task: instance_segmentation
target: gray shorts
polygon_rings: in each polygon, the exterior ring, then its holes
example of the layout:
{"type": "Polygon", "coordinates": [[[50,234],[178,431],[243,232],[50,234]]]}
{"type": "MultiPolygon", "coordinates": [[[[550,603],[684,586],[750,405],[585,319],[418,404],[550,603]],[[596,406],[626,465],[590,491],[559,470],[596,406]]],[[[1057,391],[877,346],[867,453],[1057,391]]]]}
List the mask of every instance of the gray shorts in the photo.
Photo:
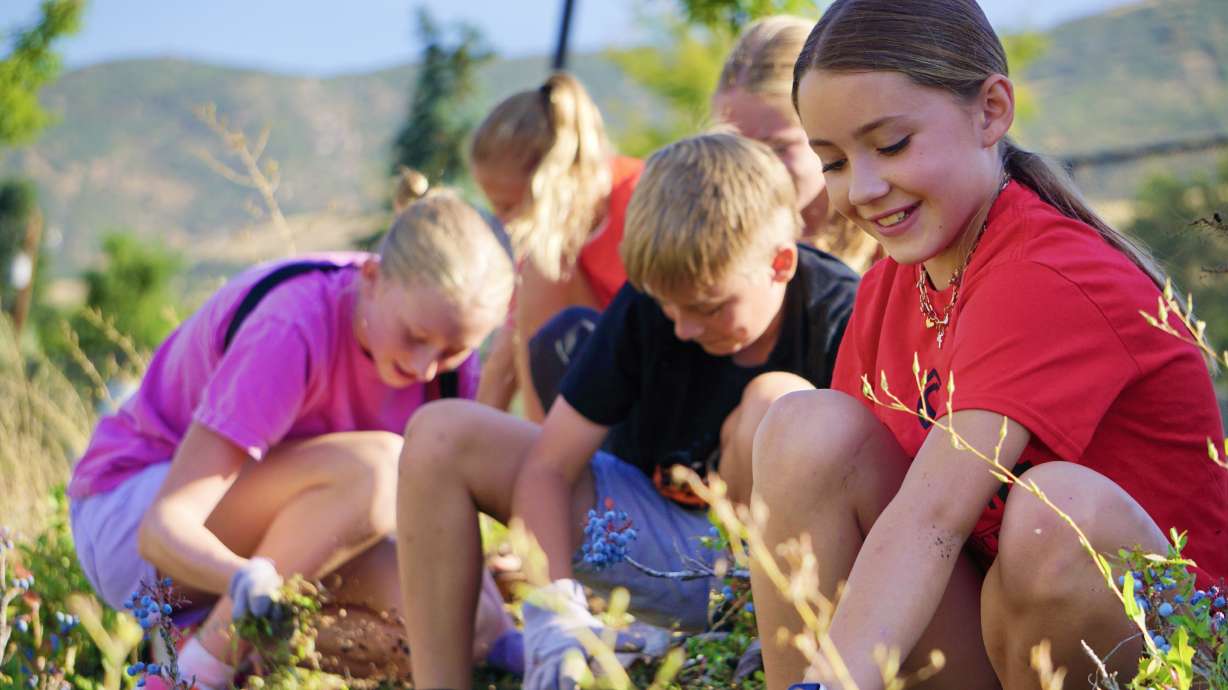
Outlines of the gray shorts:
{"type": "Polygon", "coordinates": [[[140,556],[138,548],[139,526],[160,488],[171,465],[169,461],[148,466],[110,491],[71,501],[70,522],[77,555],[85,575],[104,602],[116,610],[122,610],[124,603],[143,581],[153,584],[158,576],[156,568],[140,556]]]}
{"type": "MultiPolygon", "coordinates": [[[[687,568],[683,558],[698,560],[710,566],[718,554],[703,547],[698,540],[707,535],[711,526],[705,511],[685,508],[667,499],[658,492],[648,477],[636,467],[606,452],[597,452],[590,464],[594,477],[598,505],[602,511],[608,499],[612,499],[614,509],[625,511],[638,534],[628,549],[630,557],[647,567],[663,571],[679,571],[687,568]]],[[[616,587],[624,587],[630,591],[632,611],[644,621],[665,627],[676,625],[687,631],[703,630],[707,625],[709,591],[720,584],[715,578],[680,581],[650,576],[624,562],[595,573],[583,564],[578,551],[573,558],[577,579],[605,596],[616,587]]]]}

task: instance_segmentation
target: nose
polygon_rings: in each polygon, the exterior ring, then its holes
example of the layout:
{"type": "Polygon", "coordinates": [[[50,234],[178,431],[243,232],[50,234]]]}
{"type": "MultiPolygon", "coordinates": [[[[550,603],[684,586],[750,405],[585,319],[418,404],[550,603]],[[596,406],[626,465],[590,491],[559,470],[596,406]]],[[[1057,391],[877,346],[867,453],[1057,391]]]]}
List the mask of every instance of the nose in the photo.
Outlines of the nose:
{"type": "Polygon", "coordinates": [[[693,340],[703,333],[703,327],[696,321],[683,316],[682,314],[678,314],[674,320],[675,334],[678,339],[685,342],[693,340]]]}
{"type": "Polygon", "coordinates": [[[848,202],[853,207],[869,204],[881,198],[887,193],[889,186],[882,176],[877,166],[864,161],[854,166],[850,160],[848,164],[852,167],[849,173],[848,202]]]}
{"type": "Polygon", "coordinates": [[[433,381],[438,372],[438,360],[437,353],[430,347],[420,347],[411,353],[408,363],[408,370],[419,380],[423,382],[433,381]]]}

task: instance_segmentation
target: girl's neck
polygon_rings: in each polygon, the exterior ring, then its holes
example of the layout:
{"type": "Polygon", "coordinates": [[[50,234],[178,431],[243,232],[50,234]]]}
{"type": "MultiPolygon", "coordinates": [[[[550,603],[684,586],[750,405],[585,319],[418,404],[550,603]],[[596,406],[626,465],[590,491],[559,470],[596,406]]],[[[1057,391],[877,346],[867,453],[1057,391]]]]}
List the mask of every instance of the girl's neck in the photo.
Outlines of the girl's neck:
{"type": "Polygon", "coordinates": [[[986,199],[967,225],[943,251],[923,263],[930,282],[935,289],[940,291],[946,289],[955,275],[966,268],[970,255],[986,225],[988,215],[1004,186],[1001,172],[995,179],[994,186],[988,192],[986,199]]]}

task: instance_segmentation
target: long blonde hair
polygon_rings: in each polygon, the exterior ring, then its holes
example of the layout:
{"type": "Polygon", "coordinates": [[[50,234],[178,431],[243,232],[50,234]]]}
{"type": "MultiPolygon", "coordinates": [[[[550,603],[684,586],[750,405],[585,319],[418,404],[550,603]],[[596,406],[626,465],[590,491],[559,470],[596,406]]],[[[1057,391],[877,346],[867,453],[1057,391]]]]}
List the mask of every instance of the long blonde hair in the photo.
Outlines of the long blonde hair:
{"type": "MultiPolygon", "coordinates": [[[[793,77],[792,98],[796,109],[798,83],[808,70],[817,69],[839,72],[866,71],[892,71],[903,75],[919,86],[942,89],[965,101],[976,96],[987,78],[994,74],[1009,75],[1004,47],[975,0],[909,0],[906,4],[893,0],[836,0],[813,28],[797,60],[793,77]]],[[[1107,224],[1087,205],[1067,175],[1056,172],[1042,157],[1021,148],[1006,136],[999,146],[1004,169],[1012,178],[1035,191],[1039,197],[1065,215],[1093,227],[1111,245],[1129,257],[1162,290],[1167,279],[1150,252],[1107,224]]]]}
{"type": "Polygon", "coordinates": [[[796,207],[796,194],[787,169],[770,148],[760,142],[726,131],[698,135],[672,143],[654,153],[648,160],[629,203],[620,253],[629,281],[639,289],[655,296],[710,287],[762,249],[765,259],[776,245],[795,241],[802,222],[796,207]]]}
{"type": "MultiPolygon", "coordinates": [[[[723,67],[718,82],[716,94],[740,89],[761,99],[775,101],[784,115],[797,121],[797,115],[790,106],[794,67],[811,28],[813,22],[793,15],[776,15],[760,19],[747,26],[738,38],[723,67]]],[[[865,272],[878,252],[878,244],[868,235],[831,209],[824,222],[825,230],[811,240],[815,246],[838,257],[860,272],[865,272]]]]}
{"type": "Polygon", "coordinates": [[[609,163],[611,151],[600,112],[580,82],[570,74],[559,72],[552,75],[540,88],[517,93],[501,101],[478,126],[471,145],[471,161],[477,165],[489,164],[507,167],[528,177],[528,197],[520,214],[505,225],[517,253],[525,255],[547,276],[556,278],[570,271],[580,251],[603,216],[612,184],[609,163]]]}
{"type": "Polygon", "coordinates": [[[433,189],[423,197],[410,203],[395,219],[379,245],[380,270],[383,275],[404,284],[423,285],[438,289],[448,299],[461,308],[493,312],[497,318],[506,312],[515,281],[512,261],[493,228],[483,215],[454,192],[446,189],[433,189]]]}

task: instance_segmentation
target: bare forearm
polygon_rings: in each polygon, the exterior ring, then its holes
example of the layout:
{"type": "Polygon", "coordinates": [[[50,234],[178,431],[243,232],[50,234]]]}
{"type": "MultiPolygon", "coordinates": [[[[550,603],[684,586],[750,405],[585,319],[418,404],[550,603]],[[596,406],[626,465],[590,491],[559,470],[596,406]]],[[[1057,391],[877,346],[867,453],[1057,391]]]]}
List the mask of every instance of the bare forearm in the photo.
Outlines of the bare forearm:
{"type": "Polygon", "coordinates": [[[513,497],[513,515],[522,519],[529,532],[535,537],[547,558],[549,575],[552,580],[572,577],[571,556],[575,548],[572,542],[572,524],[576,517],[572,515],[571,506],[572,485],[562,474],[547,468],[526,468],[518,478],[513,497]]]}
{"type": "Polygon", "coordinates": [[[159,572],[169,576],[182,585],[208,592],[221,594],[227,591],[231,577],[247,561],[231,551],[206,528],[201,519],[185,515],[171,506],[154,504],[140,528],[139,543],[141,555],[157,568],[159,572]]]}
{"type": "Polygon", "coordinates": [[[496,334],[488,357],[482,369],[476,401],[506,412],[517,389],[517,379],[513,348],[514,326],[506,323],[496,334]]]}
{"type": "Polygon", "coordinates": [[[528,342],[531,332],[526,334],[518,321],[512,347],[513,353],[513,363],[515,370],[516,386],[520,392],[523,405],[524,414],[527,419],[536,423],[542,423],[546,411],[536,393],[536,389],[533,384],[528,347],[528,342]]]}
{"type": "MultiPolygon", "coordinates": [[[[914,515],[908,514],[898,506],[892,505],[885,510],[869,533],[853,567],[829,631],[835,647],[860,690],[880,690],[883,686],[881,672],[872,655],[876,646],[899,650],[903,658],[913,650],[936,611],[960,552],[964,537],[932,524],[918,525],[914,515]]],[[[842,686],[828,674],[822,680],[833,690],[842,686]]]]}

